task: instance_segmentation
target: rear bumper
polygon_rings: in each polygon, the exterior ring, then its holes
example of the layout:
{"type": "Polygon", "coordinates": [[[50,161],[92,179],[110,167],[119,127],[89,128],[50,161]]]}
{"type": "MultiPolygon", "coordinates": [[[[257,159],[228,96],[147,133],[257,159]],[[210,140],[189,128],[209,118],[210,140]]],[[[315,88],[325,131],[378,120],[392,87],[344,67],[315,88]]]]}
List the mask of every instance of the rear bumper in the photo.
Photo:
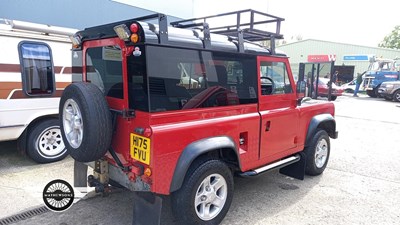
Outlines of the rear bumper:
{"type": "MultiPolygon", "coordinates": [[[[105,176],[129,190],[134,191],[151,191],[151,186],[142,180],[140,176],[135,176],[134,180],[129,176],[132,175],[130,176],[134,175],[131,173],[127,173],[123,171],[118,167],[112,164],[105,160],[101,159],[97,161],[103,162],[108,164],[107,171],[105,175],[105,176]]],[[[94,169],[94,173],[97,171],[95,162],[88,162],[90,163],[86,163],[86,165],[94,169]]],[[[77,174],[80,171],[76,171],[77,174]]],[[[77,168],[79,167],[73,167],[75,168],[73,169],[77,168]]],[[[84,177],[86,176],[81,175],[84,177]]]]}

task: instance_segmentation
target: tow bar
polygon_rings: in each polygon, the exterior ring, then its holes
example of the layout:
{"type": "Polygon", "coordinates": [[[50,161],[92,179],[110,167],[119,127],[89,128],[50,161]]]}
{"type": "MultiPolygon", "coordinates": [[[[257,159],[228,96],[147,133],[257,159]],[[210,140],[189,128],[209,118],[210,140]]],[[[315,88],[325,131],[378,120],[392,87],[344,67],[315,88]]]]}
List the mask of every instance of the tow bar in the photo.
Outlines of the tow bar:
{"type": "MultiPolygon", "coordinates": [[[[162,209],[163,199],[159,196],[150,192],[145,191],[141,192],[138,191],[133,193],[134,198],[133,205],[133,216],[132,225],[159,225],[161,221],[161,215],[162,209]]],[[[111,190],[109,183],[108,162],[104,160],[98,160],[95,162],[93,175],[87,176],[88,165],[77,161],[75,161],[74,166],[74,187],[86,187],[88,183],[90,187],[95,187],[96,193],[102,193],[103,196],[107,196],[111,190]]]]}
{"type": "Polygon", "coordinates": [[[90,187],[94,187],[96,193],[101,193],[104,195],[102,196],[108,195],[111,191],[109,184],[108,166],[108,162],[104,160],[97,160],[94,167],[93,174],[88,176],[88,183],[90,187]]]}

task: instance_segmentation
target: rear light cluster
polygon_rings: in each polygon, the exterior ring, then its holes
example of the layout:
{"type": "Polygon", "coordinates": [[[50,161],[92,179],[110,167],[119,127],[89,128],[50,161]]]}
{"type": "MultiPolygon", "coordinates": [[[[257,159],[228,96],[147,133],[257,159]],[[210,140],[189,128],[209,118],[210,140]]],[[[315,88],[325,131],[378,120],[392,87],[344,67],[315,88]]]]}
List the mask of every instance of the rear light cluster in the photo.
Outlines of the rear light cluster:
{"type": "Polygon", "coordinates": [[[138,33],[139,31],[139,25],[136,23],[132,23],[129,28],[124,24],[118,25],[113,28],[119,38],[125,41],[130,41],[135,44],[140,41],[140,38],[138,33]]]}

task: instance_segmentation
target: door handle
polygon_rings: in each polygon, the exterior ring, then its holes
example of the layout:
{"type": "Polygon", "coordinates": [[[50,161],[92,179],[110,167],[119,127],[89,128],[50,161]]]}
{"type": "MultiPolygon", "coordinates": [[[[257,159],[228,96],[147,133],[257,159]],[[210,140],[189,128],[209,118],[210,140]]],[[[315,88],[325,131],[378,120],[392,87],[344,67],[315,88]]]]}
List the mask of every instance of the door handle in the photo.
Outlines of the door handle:
{"type": "Polygon", "coordinates": [[[266,127],[265,131],[269,131],[271,126],[271,121],[267,121],[266,123],[266,127]]]}

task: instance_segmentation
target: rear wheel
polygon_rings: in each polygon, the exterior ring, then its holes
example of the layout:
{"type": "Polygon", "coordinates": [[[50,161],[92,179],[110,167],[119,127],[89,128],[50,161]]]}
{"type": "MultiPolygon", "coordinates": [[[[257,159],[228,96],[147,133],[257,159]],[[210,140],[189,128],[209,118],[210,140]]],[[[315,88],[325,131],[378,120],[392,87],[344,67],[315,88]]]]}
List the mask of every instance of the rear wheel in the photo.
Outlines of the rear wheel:
{"type": "Polygon", "coordinates": [[[105,97],[98,87],[90,83],[73,83],[66,87],[61,98],[59,111],[60,111],[61,132],[71,156],[76,160],[82,162],[88,162],[100,159],[108,150],[111,144],[112,130],[111,116],[105,97]]]}
{"type": "Polygon", "coordinates": [[[181,189],[172,194],[172,204],[175,216],[183,224],[187,224],[198,225],[203,224],[210,225],[219,224],[223,219],[228,211],[232,201],[233,195],[233,177],[232,173],[225,163],[219,160],[210,160],[195,166],[192,166],[187,175],[181,189]]]}
{"type": "Polygon", "coordinates": [[[317,130],[317,131],[312,139],[310,144],[306,147],[305,151],[306,157],[306,174],[314,176],[322,174],[326,167],[329,159],[330,153],[330,140],[328,134],[325,130],[317,130]]]}
{"type": "Polygon", "coordinates": [[[331,100],[334,101],[337,99],[337,96],[331,96],[331,100]]]}
{"type": "Polygon", "coordinates": [[[398,102],[400,102],[400,89],[396,91],[393,95],[393,99],[398,102]]]}
{"type": "Polygon", "coordinates": [[[34,124],[29,130],[27,141],[26,151],[29,156],[35,161],[39,163],[48,163],[58,161],[65,158],[68,155],[67,150],[63,142],[60,129],[59,120],[56,118],[45,119],[34,124]]]}

